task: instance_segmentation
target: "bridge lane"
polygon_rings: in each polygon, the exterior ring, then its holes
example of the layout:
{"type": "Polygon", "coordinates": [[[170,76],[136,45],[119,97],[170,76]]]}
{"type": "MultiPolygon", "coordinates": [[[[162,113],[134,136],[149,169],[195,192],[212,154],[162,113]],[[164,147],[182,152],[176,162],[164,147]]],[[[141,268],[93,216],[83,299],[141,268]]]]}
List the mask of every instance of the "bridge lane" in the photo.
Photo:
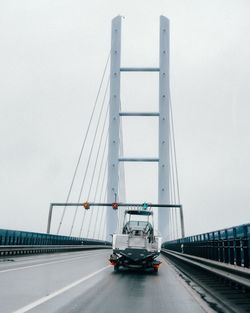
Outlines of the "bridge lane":
{"type": "MultiPolygon", "coordinates": [[[[102,313],[125,313],[129,312],[138,313],[190,313],[213,312],[205,306],[202,309],[201,302],[196,300],[192,294],[193,293],[178,276],[176,272],[162,259],[163,263],[157,275],[151,272],[146,272],[126,270],[117,273],[112,270],[107,271],[102,280],[98,285],[94,285],[83,294],[78,295],[75,299],[65,306],[57,311],[57,313],[91,313],[95,312],[102,313]]],[[[35,313],[43,312],[40,310],[35,313]]]]}
{"type": "MultiPolygon", "coordinates": [[[[107,259],[110,251],[104,250],[100,250],[84,251],[80,253],[70,253],[62,255],[58,254],[50,255],[37,256],[38,260],[34,258],[29,258],[23,257],[11,258],[15,262],[6,262],[0,263],[0,304],[1,302],[0,311],[2,313],[12,312],[38,299],[54,292],[79,279],[80,277],[85,276],[107,265],[108,265],[107,259]]],[[[48,312],[53,312],[49,310],[48,312]]]]}
{"type": "Polygon", "coordinates": [[[77,252],[77,251],[73,253],[71,252],[59,253],[48,254],[44,254],[27,256],[10,256],[2,258],[2,260],[0,257],[0,273],[5,272],[18,270],[19,268],[37,266],[37,267],[42,266],[48,263],[64,262],[73,258],[81,257],[89,255],[92,255],[94,251],[95,252],[94,254],[98,253],[98,251],[106,251],[101,249],[99,250],[88,250],[77,252]]]}
{"type": "Polygon", "coordinates": [[[99,270],[104,269],[81,283],[54,297],[48,301],[44,302],[27,312],[74,313],[82,312],[91,313],[98,312],[102,313],[123,312],[155,312],[159,313],[164,312],[185,313],[190,312],[195,313],[205,312],[198,303],[188,291],[184,284],[178,278],[174,270],[164,261],[158,274],[132,271],[122,271],[118,273],[114,273],[111,267],[106,268],[108,255],[110,254],[110,250],[98,250],[64,254],[65,255],[58,255],[39,256],[37,262],[34,256],[25,262],[24,258],[17,258],[16,265],[0,264],[0,287],[1,292],[0,297],[1,305],[0,312],[6,313],[15,311],[33,302],[99,270]],[[20,266],[19,261],[22,267],[35,265],[31,267],[17,270],[13,270],[20,266]],[[14,271],[4,272],[1,271],[8,268],[14,271]],[[36,266],[43,263],[47,265],[36,266]],[[49,264],[49,262],[58,262],[49,264]]]}

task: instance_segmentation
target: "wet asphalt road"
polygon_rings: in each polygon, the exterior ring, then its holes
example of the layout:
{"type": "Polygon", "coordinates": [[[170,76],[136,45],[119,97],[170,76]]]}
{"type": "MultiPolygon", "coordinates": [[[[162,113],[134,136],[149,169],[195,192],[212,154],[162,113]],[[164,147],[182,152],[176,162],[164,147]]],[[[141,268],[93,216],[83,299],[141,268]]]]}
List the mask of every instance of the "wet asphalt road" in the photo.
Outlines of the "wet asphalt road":
{"type": "Polygon", "coordinates": [[[114,272],[112,267],[108,265],[108,258],[111,250],[94,250],[81,252],[44,255],[13,258],[9,261],[0,262],[0,313],[7,313],[11,312],[20,313],[28,312],[35,313],[122,313],[128,312],[139,313],[197,313],[206,312],[191,290],[170,265],[164,259],[158,273],[126,270],[114,272]]]}

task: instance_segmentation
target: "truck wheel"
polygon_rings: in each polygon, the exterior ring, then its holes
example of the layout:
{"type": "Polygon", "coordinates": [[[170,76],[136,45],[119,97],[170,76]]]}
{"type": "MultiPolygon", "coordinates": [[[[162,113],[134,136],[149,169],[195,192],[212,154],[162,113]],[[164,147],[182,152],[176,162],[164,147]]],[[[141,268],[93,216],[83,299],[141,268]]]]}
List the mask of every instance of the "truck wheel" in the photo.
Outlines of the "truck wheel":
{"type": "Polygon", "coordinates": [[[119,269],[119,266],[117,265],[114,266],[114,270],[116,273],[119,269]]]}
{"type": "Polygon", "coordinates": [[[158,268],[155,268],[153,269],[154,273],[158,273],[158,268]]]}

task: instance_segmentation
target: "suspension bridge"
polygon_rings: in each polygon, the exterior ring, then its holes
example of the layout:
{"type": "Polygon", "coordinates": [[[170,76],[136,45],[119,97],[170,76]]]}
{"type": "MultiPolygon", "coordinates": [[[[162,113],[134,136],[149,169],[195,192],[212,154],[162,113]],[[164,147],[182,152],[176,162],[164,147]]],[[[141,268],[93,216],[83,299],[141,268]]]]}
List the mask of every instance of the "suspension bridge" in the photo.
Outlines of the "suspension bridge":
{"type": "MultiPolygon", "coordinates": [[[[159,67],[126,67],[121,65],[121,32],[122,16],[117,16],[112,21],[112,33],[111,48],[106,60],[86,131],[65,199],[50,204],[46,233],[25,232],[13,230],[0,230],[0,271],[1,301],[0,312],[104,312],[170,312],[250,312],[250,299],[249,295],[250,281],[250,225],[246,224],[203,234],[185,237],[183,207],[180,200],[172,105],[171,100],[169,76],[169,21],[165,16],[160,16],[159,39],[159,67]],[[131,271],[125,270],[118,273],[113,272],[107,261],[111,252],[112,235],[120,231],[123,226],[123,217],[125,209],[145,206],[151,208],[155,216],[155,232],[161,234],[163,241],[161,253],[162,266],[158,276],[150,272],[131,271]],[[157,75],[159,94],[155,101],[158,102],[158,111],[124,111],[121,96],[121,80],[123,75],[130,73],[135,75],[139,72],[157,75]],[[126,134],[123,125],[124,119],[142,119],[146,117],[158,120],[158,155],[146,156],[124,155],[123,139],[126,134]],[[156,204],[145,196],[140,203],[131,203],[126,191],[126,162],[149,164],[155,163],[158,177],[158,196],[156,204]]],[[[135,191],[137,183],[150,184],[150,180],[142,182],[138,179],[134,184],[135,191]]]]}

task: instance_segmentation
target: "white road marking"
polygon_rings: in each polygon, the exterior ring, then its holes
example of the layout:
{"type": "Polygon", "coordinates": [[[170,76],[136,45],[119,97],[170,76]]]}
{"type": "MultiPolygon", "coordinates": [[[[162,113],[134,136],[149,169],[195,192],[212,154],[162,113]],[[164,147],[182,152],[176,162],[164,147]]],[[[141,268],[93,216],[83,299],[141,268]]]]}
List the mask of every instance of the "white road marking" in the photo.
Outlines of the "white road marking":
{"type": "Polygon", "coordinates": [[[73,253],[75,254],[73,255],[77,255],[89,252],[94,252],[97,250],[81,250],[83,251],[60,252],[59,254],[57,253],[43,254],[39,254],[31,256],[30,257],[26,255],[12,255],[6,256],[3,258],[0,257],[1,265],[5,265],[9,262],[3,262],[1,261],[7,258],[8,259],[14,260],[14,262],[22,263],[27,261],[38,260],[52,259],[58,258],[61,256],[68,256],[73,253]]]}
{"type": "Polygon", "coordinates": [[[97,253],[99,254],[89,254],[84,256],[71,258],[67,258],[62,260],[56,261],[54,261],[42,263],[31,265],[20,267],[9,269],[4,270],[0,270],[0,274],[15,271],[22,270],[30,268],[34,268],[48,265],[53,264],[60,263],[64,263],[69,261],[83,259],[91,256],[95,256],[102,255],[102,253],[97,253]]]}
{"type": "Polygon", "coordinates": [[[72,255],[72,254],[77,255],[85,253],[94,253],[98,251],[103,252],[104,252],[109,249],[95,249],[91,250],[85,249],[87,250],[78,251],[62,252],[58,253],[40,254],[30,256],[26,255],[12,255],[4,257],[1,256],[0,259],[0,266],[6,265],[9,264],[18,264],[26,262],[26,261],[39,260],[51,259],[60,258],[60,256],[64,256],[64,257],[72,255]],[[5,258],[10,259],[15,261],[13,263],[9,262],[3,262],[4,259],[7,259],[5,258]]]}
{"type": "Polygon", "coordinates": [[[0,268],[6,266],[15,265],[19,265],[25,263],[33,262],[35,261],[40,262],[44,261],[61,260],[62,258],[66,259],[68,257],[72,257],[72,255],[76,256],[84,254],[84,255],[88,255],[96,253],[98,251],[103,253],[107,251],[102,250],[104,249],[99,249],[97,250],[85,250],[77,252],[72,252],[74,251],[69,252],[53,254],[44,254],[31,257],[22,256],[18,257],[11,257],[11,259],[14,259],[14,262],[0,262],[0,268]]]}
{"type": "Polygon", "coordinates": [[[54,292],[47,296],[45,296],[23,307],[13,312],[14,313],[23,313],[27,312],[36,307],[44,303],[61,294],[75,287],[85,281],[91,278],[105,270],[109,268],[111,266],[109,265],[108,265],[80,279],[58,290],[54,292]]]}

